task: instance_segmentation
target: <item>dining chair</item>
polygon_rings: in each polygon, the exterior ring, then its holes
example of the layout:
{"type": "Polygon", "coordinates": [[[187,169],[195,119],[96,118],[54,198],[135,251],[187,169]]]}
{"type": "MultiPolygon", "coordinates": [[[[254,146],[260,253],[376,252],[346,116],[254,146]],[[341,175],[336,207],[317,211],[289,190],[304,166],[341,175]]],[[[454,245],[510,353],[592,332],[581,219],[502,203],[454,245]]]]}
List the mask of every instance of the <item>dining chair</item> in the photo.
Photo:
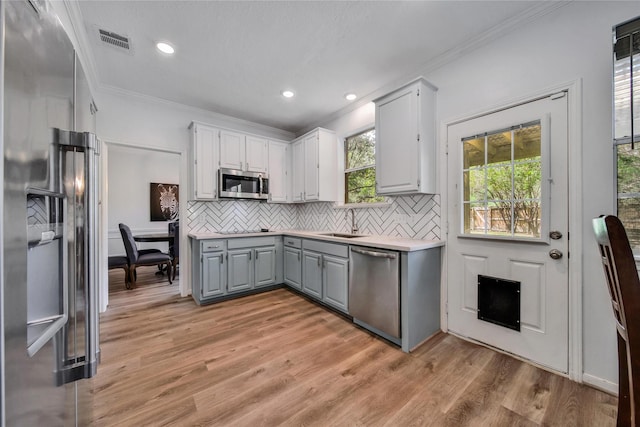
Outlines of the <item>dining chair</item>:
{"type": "Polygon", "coordinates": [[[617,332],[619,387],[617,422],[617,426],[635,426],[640,420],[640,281],[634,258],[626,232],[620,220],[615,216],[608,215],[593,219],[593,226],[602,259],[605,276],[611,300],[617,332]]]}
{"type": "Polygon", "coordinates": [[[169,242],[169,254],[172,258],[173,278],[171,279],[175,280],[176,275],[177,271],[177,267],[179,264],[180,233],[179,223],[180,222],[177,221],[168,223],[168,230],[170,234],[173,234],[173,240],[169,242]]]}
{"type": "Polygon", "coordinates": [[[171,274],[172,270],[172,260],[170,255],[159,251],[155,252],[140,253],[137,248],[137,246],[130,229],[127,225],[120,223],[119,227],[127,255],[129,266],[129,271],[130,281],[133,287],[135,285],[137,277],[136,268],[139,266],[162,265],[166,264],[167,268],[167,275],[170,285],[172,282],[171,274]]]}
{"type": "Polygon", "coordinates": [[[120,268],[124,269],[125,273],[125,289],[131,289],[129,273],[129,267],[128,258],[125,256],[108,256],[108,270],[120,268]]]}

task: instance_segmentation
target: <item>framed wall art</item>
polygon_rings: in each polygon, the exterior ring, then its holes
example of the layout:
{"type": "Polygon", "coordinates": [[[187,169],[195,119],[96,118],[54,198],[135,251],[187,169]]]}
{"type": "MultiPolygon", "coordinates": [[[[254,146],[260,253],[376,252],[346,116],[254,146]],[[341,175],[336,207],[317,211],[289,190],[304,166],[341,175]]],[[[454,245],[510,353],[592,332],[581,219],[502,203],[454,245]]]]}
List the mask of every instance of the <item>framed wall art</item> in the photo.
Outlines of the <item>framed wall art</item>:
{"type": "Polygon", "coordinates": [[[150,183],[150,221],[175,221],[179,219],[179,185],[175,184],[157,183],[150,183]]]}

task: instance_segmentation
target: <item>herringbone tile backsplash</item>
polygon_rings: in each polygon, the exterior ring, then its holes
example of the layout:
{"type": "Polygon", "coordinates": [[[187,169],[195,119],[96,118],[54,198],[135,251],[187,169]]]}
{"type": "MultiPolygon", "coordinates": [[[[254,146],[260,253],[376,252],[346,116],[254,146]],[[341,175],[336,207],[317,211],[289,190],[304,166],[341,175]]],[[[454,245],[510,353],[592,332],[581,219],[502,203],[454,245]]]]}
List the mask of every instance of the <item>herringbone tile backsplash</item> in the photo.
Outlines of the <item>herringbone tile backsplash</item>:
{"type": "MultiPolygon", "coordinates": [[[[263,228],[278,230],[290,229],[313,230],[324,230],[346,232],[350,231],[351,219],[350,213],[343,208],[335,208],[333,203],[279,204],[251,201],[225,201],[210,202],[188,202],[187,226],[190,231],[201,232],[256,230],[263,228]]],[[[389,198],[391,202],[388,206],[355,209],[356,222],[360,233],[424,239],[441,239],[440,200],[439,195],[415,195],[389,198]]]]}

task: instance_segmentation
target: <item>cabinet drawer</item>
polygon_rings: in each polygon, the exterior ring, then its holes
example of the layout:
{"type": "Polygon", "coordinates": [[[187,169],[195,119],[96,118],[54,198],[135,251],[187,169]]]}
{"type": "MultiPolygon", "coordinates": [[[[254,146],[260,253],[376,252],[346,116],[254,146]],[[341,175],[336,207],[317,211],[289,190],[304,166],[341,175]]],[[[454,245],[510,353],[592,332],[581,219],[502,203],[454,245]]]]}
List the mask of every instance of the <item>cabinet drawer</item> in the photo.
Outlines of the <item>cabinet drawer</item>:
{"type": "Polygon", "coordinates": [[[221,251],[225,250],[226,246],[226,241],[224,240],[205,240],[201,242],[202,253],[203,252],[208,252],[221,251]]]}
{"type": "Polygon", "coordinates": [[[311,240],[304,239],[302,243],[304,249],[310,250],[322,253],[344,258],[348,258],[348,245],[329,243],[323,241],[311,240]]]}
{"type": "Polygon", "coordinates": [[[302,247],[302,243],[301,239],[287,236],[284,236],[284,245],[289,247],[300,248],[302,247]]]}
{"type": "Polygon", "coordinates": [[[274,246],[276,242],[275,236],[267,236],[263,237],[258,237],[236,238],[227,240],[227,245],[228,249],[247,248],[262,246],[274,246]]]}

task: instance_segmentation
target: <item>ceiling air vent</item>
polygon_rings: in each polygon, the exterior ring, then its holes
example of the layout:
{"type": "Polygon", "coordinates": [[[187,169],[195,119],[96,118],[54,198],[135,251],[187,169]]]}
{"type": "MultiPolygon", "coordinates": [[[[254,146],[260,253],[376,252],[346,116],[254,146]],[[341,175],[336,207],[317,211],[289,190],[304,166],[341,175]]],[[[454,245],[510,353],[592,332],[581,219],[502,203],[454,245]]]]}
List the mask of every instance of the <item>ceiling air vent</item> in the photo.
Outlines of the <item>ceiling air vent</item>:
{"type": "Polygon", "coordinates": [[[110,46],[126,52],[131,54],[132,48],[131,43],[128,37],[112,32],[102,29],[98,29],[99,37],[102,42],[110,46]]]}

